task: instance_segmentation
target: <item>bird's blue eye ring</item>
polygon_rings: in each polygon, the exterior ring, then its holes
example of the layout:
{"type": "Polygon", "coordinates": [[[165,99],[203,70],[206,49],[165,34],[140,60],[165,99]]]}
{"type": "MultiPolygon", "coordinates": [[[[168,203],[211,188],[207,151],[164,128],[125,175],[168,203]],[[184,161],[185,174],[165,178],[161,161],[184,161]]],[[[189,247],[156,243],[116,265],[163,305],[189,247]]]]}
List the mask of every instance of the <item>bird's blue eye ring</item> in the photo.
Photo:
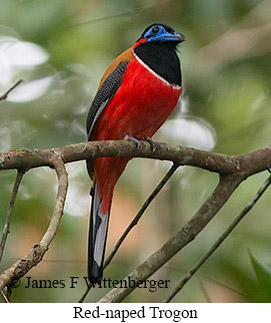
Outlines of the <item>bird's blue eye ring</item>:
{"type": "Polygon", "coordinates": [[[154,26],[152,29],[152,33],[158,33],[159,31],[159,27],[158,26],[154,26]]]}

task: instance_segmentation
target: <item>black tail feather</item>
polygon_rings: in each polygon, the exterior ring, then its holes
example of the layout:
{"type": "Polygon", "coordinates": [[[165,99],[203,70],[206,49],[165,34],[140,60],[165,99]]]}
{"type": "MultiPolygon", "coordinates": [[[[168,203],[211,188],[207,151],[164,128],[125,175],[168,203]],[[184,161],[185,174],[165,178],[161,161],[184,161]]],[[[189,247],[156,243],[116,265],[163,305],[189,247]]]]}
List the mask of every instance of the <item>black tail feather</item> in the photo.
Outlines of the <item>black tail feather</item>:
{"type": "Polygon", "coordinates": [[[97,182],[95,181],[93,186],[92,193],[92,198],[89,229],[88,254],[88,278],[91,285],[101,282],[103,275],[103,266],[105,250],[107,234],[108,229],[109,211],[105,214],[101,214],[101,207],[102,199],[98,196],[97,182]]]}

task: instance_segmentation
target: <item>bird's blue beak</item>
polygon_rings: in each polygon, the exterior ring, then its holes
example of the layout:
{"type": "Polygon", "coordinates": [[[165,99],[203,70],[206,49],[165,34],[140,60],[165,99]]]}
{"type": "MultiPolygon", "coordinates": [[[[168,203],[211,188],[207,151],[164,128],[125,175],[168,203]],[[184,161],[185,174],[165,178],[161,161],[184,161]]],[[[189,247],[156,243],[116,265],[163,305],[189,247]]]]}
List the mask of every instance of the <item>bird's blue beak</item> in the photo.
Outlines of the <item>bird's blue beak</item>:
{"type": "Polygon", "coordinates": [[[180,33],[176,33],[176,37],[178,41],[179,39],[179,42],[183,42],[186,41],[186,37],[182,34],[180,33]]]}
{"type": "Polygon", "coordinates": [[[171,41],[180,43],[186,40],[185,36],[183,34],[175,32],[174,34],[170,33],[166,33],[162,35],[161,34],[162,41],[171,41]]]}
{"type": "Polygon", "coordinates": [[[186,40],[185,36],[183,34],[175,32],[173,33],[167,32],[163,32],[163,33],[152,36],[148,38],[148,41],[152,41],[173,42],[180,43],[186,40]]]}

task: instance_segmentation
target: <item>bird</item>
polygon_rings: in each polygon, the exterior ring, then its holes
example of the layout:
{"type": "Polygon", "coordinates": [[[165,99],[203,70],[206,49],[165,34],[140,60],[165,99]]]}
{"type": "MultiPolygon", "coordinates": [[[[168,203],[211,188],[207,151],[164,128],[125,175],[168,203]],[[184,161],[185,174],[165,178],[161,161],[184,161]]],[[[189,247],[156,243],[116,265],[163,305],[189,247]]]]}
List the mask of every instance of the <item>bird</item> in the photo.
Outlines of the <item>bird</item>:
{"type": "MultiPolygon", "coordinates": [[[[106,70],[100,81],[97,92],[88,111],[86,122],[86,128],[88,141],[119,140],[127,139],[134,141],[138,144],[140,140],[147,140],[152,143],[151,138],[169,116],[176,106],[182,91],[182,77],[180,61],[176,52],[178,44],[186,40],[183,34],[175,32],[173,28],[165,24],[155,23],[146,28],[133,45],[117,57],[106,70]]],[[[88,280],[91,285],[102,282],[103,274],[103,267],[110,212],[114,188],[119,178],[123,172],[128,162],[132,158],[126,157],[99,157],[95,159],[86,160],[88,173],[93,182],[91,192],[92,197],[89,226],[88,253],[88,280]]]]}

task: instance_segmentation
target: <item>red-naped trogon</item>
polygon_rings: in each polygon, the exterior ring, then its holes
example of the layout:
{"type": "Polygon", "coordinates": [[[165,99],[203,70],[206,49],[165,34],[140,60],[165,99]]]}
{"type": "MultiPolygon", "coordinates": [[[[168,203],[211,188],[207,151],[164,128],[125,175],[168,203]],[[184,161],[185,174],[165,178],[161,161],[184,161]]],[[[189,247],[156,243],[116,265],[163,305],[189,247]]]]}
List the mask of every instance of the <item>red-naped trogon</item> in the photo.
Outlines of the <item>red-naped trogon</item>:
{"type": "MultiPolygon", "coordinates": [[[[177,45],[186,39],[183,35],[175,32],[172,28],[164,24],[153,24],[145,29],[142,35],[133,46],[117,57],[107,69],[100,82],[98,90],[89,110],[86,123],[88,140],[121,140],[127,138],[144,139],[152,137],[168,117],[176,105],[181,93],[181,76],[180,63],[176,51],[177,45]]],[[[102,278],[105,248],[109,216],[114,186],[124,170],[126,165],[130,158],[116,158],[106,157],[87,161],[88,172],[93,181],[91,210],[88,249],[88,278],[91,284],[100,282],[102,278]]]]}

